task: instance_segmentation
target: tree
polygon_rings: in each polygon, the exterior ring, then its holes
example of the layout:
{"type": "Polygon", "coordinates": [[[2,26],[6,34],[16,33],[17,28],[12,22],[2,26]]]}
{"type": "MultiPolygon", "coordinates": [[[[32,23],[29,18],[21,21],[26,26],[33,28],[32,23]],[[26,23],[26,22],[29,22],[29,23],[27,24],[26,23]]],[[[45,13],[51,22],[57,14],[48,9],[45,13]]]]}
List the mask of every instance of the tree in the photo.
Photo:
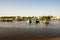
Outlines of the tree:
{"type": "Polygon", "coordinates": [[[50,16],[43,16],[39,19],[43,21],[46,20],[50,21],[52,17],[50,16]]]}

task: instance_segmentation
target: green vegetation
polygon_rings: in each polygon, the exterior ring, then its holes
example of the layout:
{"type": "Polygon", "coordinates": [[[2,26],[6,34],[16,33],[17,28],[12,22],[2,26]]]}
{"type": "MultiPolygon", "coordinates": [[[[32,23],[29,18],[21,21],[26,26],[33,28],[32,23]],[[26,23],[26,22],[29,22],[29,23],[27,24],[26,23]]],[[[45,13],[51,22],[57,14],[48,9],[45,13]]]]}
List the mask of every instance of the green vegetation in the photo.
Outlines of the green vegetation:
{"type": "Polygon", "coordinates": [[[32,21],[34,21],[38,18],[38,19],[43,21],[46,20],[51,21],[49,20],[60,20],[60,18],[58,19],[56,17],[52,16],[39,16],[39,19],[38,17],[34,16],[30,17],[29,15],[28,17],[22,16],[23,17],[19,16],[11,16],[7,17],[9,16],[3,16],[5,17],[0,17],[0,20],[11,20],[22,21],[27,21],[28,19],[32,19],[32,21]]]}
{"type": "Polygon", "coordinates": [[[43,21],[46,20],[50,21],[52,17],[53,19],[53,16],[52,16],[43,16],[39,19],[43,21]]]}

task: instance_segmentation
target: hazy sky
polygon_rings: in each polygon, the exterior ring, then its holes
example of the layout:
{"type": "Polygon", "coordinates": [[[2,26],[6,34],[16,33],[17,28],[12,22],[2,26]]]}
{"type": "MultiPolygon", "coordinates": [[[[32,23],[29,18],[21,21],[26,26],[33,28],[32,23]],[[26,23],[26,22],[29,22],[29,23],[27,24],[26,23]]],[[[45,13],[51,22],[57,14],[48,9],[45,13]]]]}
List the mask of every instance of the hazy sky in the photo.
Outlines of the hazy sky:
{"type": "Polygon", "coordinates": [[[23,16],[34,16],[47,15],[60,16],[60,0],[0,0],[0,16],[20,16],[18,15],[23,16]]]}

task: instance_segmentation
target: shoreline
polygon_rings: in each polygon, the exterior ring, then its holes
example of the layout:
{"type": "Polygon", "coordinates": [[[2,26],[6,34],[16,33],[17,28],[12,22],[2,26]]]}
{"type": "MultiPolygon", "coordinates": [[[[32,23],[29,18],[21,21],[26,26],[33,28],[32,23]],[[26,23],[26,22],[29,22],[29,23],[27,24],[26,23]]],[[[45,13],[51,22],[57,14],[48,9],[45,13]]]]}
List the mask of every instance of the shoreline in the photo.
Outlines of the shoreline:
{"type": "Polygon", "coordinates": [[[12,36],[8,37],[0,38],[0,40],[60,40],[60,37],[48,37],[44,36],[46,37],[41,37],[29,36],[12,36]]]}

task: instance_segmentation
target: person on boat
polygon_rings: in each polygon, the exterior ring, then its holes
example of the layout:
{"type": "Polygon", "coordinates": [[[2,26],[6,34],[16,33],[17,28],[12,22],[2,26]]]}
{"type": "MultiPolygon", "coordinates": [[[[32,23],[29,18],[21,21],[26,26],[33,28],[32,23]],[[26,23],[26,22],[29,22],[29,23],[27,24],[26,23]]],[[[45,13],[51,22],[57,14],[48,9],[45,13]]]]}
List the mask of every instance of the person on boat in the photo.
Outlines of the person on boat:
{"type": "Polygon", "coordinates": [[[39,19],[36,19],[36,22],[34,23],[38,24],[39,23],[39,19]]]}
{"type": "Polygon", "coordinates": [[[31,18],[30,20],[29,18],[29,24],[33,23],[32,22],[31,18]]]}
{"type": "Polygon", "coordinates": [[[47,21],[46,19],[45,25],[47,26],[49,23],[48,19],[47,21]]]}

